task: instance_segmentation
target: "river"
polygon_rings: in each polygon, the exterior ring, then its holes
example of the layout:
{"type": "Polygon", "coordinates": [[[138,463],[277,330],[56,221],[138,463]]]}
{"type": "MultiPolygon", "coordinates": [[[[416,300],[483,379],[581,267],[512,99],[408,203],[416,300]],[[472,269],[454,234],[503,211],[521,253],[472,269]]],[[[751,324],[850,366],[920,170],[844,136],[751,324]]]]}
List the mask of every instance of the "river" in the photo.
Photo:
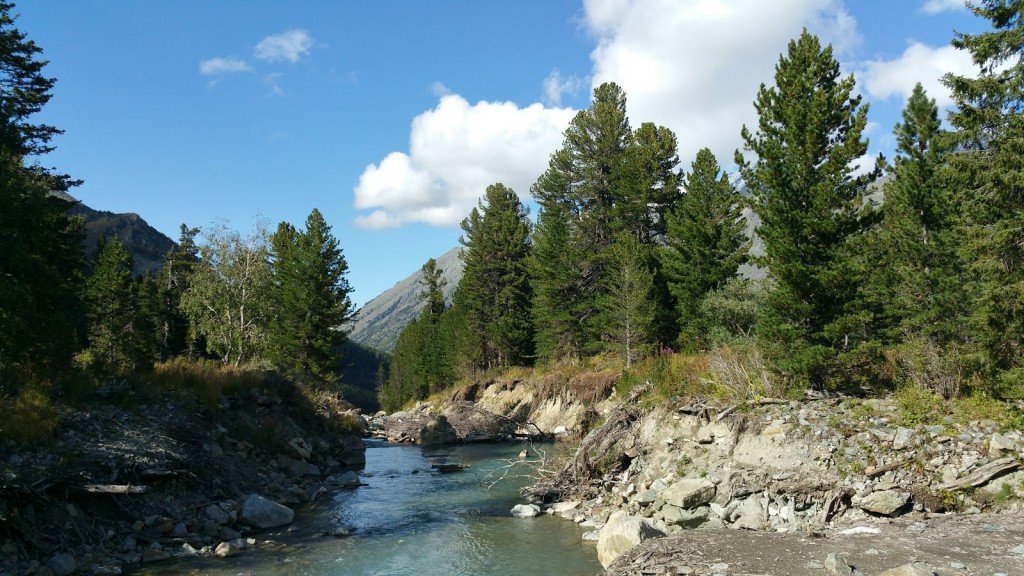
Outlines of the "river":
{"type": "Polygon", "coordinates": [[[529,519],[512,518],[508,511],[522,500],[518,491],[529,482],[525,466],[517,465],[503,479],[491,486],[523,447],[516,444],[469,445],[430,449],[368,440],[367,465],[361,476],[366,486],[337,493],[330,501],[302,512],[286,532],[269,536],[289,545],[281,550],[256,549],[228,559],[206,559],[165,565],[142,571],[147,574],[280,575],[396,576],[401,575],[434,576],[529,576],[536,575],[591,576],[602,572],[593,543],[580,541],[583,530],[570,522],[544,515],[529,519]],[[470,467],[462,472],[438,474],[430,466],[441,462],[462,463],[470,467]],[[317,536],[339,525],[352,529],[352,537],[342,538],[317,536]]]}

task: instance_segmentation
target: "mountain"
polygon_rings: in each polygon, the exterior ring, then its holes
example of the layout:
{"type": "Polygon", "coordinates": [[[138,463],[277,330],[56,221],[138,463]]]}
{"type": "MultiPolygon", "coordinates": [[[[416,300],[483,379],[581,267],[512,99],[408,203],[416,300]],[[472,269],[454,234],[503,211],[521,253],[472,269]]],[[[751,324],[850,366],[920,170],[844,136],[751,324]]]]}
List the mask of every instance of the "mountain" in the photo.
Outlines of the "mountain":
{"type": "MultiPolygon", "coordinates": [[[[352,341],[377,350],[390,352],[402,330],[414,319],[418,316],[423,304],[420,298],[422,271],[418,270],[370,301],[358,311],[355,318],[351,324],[349,337],[352,341]]],[[[437,263],[447,283],[445,290],[446,299],[450,302],[455,289],[462,277],[463,263],[459,256],[462,247],[456,247],[436,259],[437,263]]]]}
{"type": "Polygon", "coordinates": [[[134,213],[118,213],[96,210],[82,203],[73,197],[63,192],[55,192],[52,194],[75,204],[69,210],[69,215],[82,217],[85,222],[86,237],[84,243],[87,258],[91,259],[99,238],[105,236],[116,236],[120,238],[133,258],[134,270],[135,274],[144,274],[156,269],[163,263],[168,251],[176,245],[171,239],[148,224],[142,217],[134,213]]]}

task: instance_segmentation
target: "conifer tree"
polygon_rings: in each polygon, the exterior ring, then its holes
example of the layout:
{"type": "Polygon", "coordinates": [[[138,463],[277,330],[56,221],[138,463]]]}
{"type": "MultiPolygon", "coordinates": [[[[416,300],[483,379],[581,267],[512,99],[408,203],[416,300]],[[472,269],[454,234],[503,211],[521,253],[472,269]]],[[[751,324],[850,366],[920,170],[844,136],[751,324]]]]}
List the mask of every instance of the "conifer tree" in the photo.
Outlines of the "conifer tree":
{"type": "Polygon", "coordinates": [[[138,289],[132,275],[132,258],[119,237],[109,239],[101,239],[97,246],[92,274],[87,283],[87,292],[89,304],[89,346],[102,373],[110,375],[121,375],[130,374],[146,368],[151,360],[151,350],[148,345],[152,333],[146,331],[147,324],[140,308],[138,289]]]}
{"type": "Polygon", "coordinates": [[[181,309],[181,295],[187,290],[192,273],[199,260],[199,250],[195,240],[200,230],[196,228],[190,228],[183,223],[180,227],[180,234],[177,244],[170,250],[158,276],[159,294],[161,301],[161,308],[156,324],[158,334],[160,357],[165,358],[184,354],[193,355],[196,351],[196,344],[189,336],[188,320],[181,309]]]}
{"type": "Polygon", "coordinates": [[[619,185],[621,189],[615,204],[615,214],[618,227],[632,233],[641,243],[652,243],[666,234],[666,216],[681,198],[679,191],[680,179],[676,135],[668,128],[645,122],[631,136],[623,158],[622,177],[619,185]]]}
{"type": "Polygon", "coordinates": [[[522,363],[532,355],[533,334],[529,308],[531,297],[527,266],[530,247],[530,226],[526,211],[513,191],[500,183],[488,187],[484,198],[462,223],[464,234],[460,241],[465,248],[460,257],[465,262],[463,276],[458,287],[458,293],[464,303],[468,327],[478,345],[473,364],[479,368],[490,368],[522,363]]]}
{"type": "Polygon", "coordinates": [[[957,33],[953,46],[968,52],[981,71],[978,77],[947,75],[944,82],[951,88],[956,108],[948,117],[955,130],[960,149],[953,157],[955,171],[961,178],[960,186],[964,193],[963,205],[969,218],[964,227],[967,233],[966,254],[981,282],[975,327],[980,333],[989,364],[1007,380],[1018,385],[1024,384],[1024,161],[1024,59],[1024,0],[980,0],[971,5],[972,12],[991,23],[992,29],[978,34],[957,33]]]}
{"type": "Polygon", "coordinates": [[[600,304],[605,322],[606,336],[611,345],[623,358],[626,368],[630,368],[633,362],[649,353],[654,331],[655,303],[652,297],[654,276],[651,270],[651,248],[637,240],[631,233],[622,232],[611,245],[606,289],[600,304]]]}
{"type": "Polygon", "coordinates": [[[702,338],[708,329],[699,322],[699,309],[701,301],[708,293],[720,287],[737,273],[738,267],[746,261],[749,243],[744,231],[744,220],[742,216],[742,199],[738,191],[720,167],[712,152],[706,148],[699,151],[690,171],[684,178],[684,195],[667,217],[666,249],[661,252],[664,270],[676,305],[679,342],[684,349],[702,348],[708,343],[702,338]]]}
{"type": "Polygon", "coordinates": [[[942,342],[950,340],[958,331],[956,310],[950,307],[954,302],[953,292],[959,281],[955,272],[955,254],[952,199],[948,191],[946,167],[949,147],[942,129],[935,101],[928,98],[922,86],[917,84],[903,112],[903,122],[896,126],[897,152],[892,177],[884,187],[883,217],[878,234],[883,261],[872,264],[886,279],[882,301],[883,332],[883,338],[891,342],[906,336],[924,337],[942,342]]]}
{"type": "Polygon", "coordinates": [[[319,210],[314,209],[307,218],[304,229],[300,232],[287,223],[281,223],[270,240],[273,281],[271,296],[273,311],[268,352],[277,364],[303,374],[319,386],[336,383],[339,371],[339,348],[346,338],[341,326],[352,316],[351,289],[347,280],[348,267],[337,240],[319,210]]]}
{"type": "Polygon", "coordinates": [[[420,283],[422,287],[418,297],[425,303],[421,313],[420,318],[431,323],[436,323],[447,307],[444,292],[447,282],[443,275],[443,271],[438,267],[435,259],[430,257],[421,269],[420,283]]]}
{"type": "Polygon", "coordinates": [[[852,76],[843,77],[831,49],[805,30],[798,39],[791,41],[776,67],[774,86],[761,86],[755,104],[760,117],[756,131],[742,130],[745,148],[757,157],[752,165],[737,151],[737,164],[752,195],[753,209],[762,218],[758,231],[766,246],[764,261],[775,284],[758,329],[762,341],[771,352],[777,368],[797,381],[825,386],[838,353],[854,345],[844,323],[857,284],[848,243],[865,230],[863,191],[876,174],[854,177],[857,159],[865,155],[868,143],[862,137],[867,121],[867,107],[854,92],[855,82],[852,76]]]}
{"type": "Polygon", "coordinates": [[[583,258],[576,253],[579,249],[571,229],[568,208],[562,203],[555,201],[546,201],[540,209],[533,239],[533,248],[529,264],[531,288],[533,293],[531,314],[535,330],[535,347],[538,357],[547,361],[579,357],[584,342],[583,314],[589,303],[584,302],[580,287],[584,277],[578,263],[583,258]]]}

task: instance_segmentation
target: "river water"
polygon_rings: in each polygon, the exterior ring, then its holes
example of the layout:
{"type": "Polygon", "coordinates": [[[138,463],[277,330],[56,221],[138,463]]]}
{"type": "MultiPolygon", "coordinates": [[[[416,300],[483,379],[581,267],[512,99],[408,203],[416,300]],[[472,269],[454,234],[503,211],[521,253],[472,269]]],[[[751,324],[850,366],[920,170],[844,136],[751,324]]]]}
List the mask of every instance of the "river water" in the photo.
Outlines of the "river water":
{"type": "Polygon", "coordinates": [[[369,440],[362,480],[368,485],[336,494],[330,502],[301,513],[286,533],[274,534],[271,538],[290,544],[285,549],[274,551],[256,549],[225,560],[207,559],[161,566],[148,574],[281,575],[396,576],[401,575],[436,576],[548,576],[591,576],[602,572],[593,543],[580,541],[583,530],[568,521],[545,516],[528,519],[511,518],[509,510],[522,500],[518,491],[529,482],[526,466],[517,465],[491,487],[523,447],[516,444],[470,445],[430,449],[369,440]],[[468,464],[466,471],[447,474],[433,472],[430,465],[443,462],[468,464]],[[338,525],[352,529],[352,537],[338,539],[316,536],[338,525]]]}

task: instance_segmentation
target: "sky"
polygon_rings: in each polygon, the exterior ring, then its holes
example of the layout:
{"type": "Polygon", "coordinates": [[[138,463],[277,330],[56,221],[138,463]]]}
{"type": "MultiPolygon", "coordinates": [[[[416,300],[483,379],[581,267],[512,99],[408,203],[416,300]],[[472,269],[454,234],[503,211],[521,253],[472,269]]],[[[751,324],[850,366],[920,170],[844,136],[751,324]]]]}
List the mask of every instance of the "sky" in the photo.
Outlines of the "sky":
{"type": "Polygon", "coordinates": [[[285,220],[300,226],[313,207],[322,210],[348,258],[354,302],[362,304],[458,243],[460,223],[490,183],[503,182],[529,202],[529,186],[542,173],[575,111],[587,107],[593,87],[610,80],[624,86],[632,126],[651,120],[676,131],[684,168],[700,148],[710,147],[724,166],[731,166],[741,127],[757,121],[752,103],[761,82],[769,82],[785,45],[805,27],[832,44],[845,73],[853,73],[868,105],[871,155],[893,152],[892,129],[914,84],[920,81],[944,108],[951,100],[937,79],[946,72],[973,74],[970,57],[948,45],[955,32],[978,32],[986,28],[956,0],[466,0],[313,1],[294,2],[246,1],[24,0],[16,4],[17,26],[42,47],[57,86],[40,119],[66,130],[44,163],[85,181],[73,194],[94,209],[138,213],[157,229],[176,240],[180,223],[203,227],[221,222],[243,231],[285,220]]]}

